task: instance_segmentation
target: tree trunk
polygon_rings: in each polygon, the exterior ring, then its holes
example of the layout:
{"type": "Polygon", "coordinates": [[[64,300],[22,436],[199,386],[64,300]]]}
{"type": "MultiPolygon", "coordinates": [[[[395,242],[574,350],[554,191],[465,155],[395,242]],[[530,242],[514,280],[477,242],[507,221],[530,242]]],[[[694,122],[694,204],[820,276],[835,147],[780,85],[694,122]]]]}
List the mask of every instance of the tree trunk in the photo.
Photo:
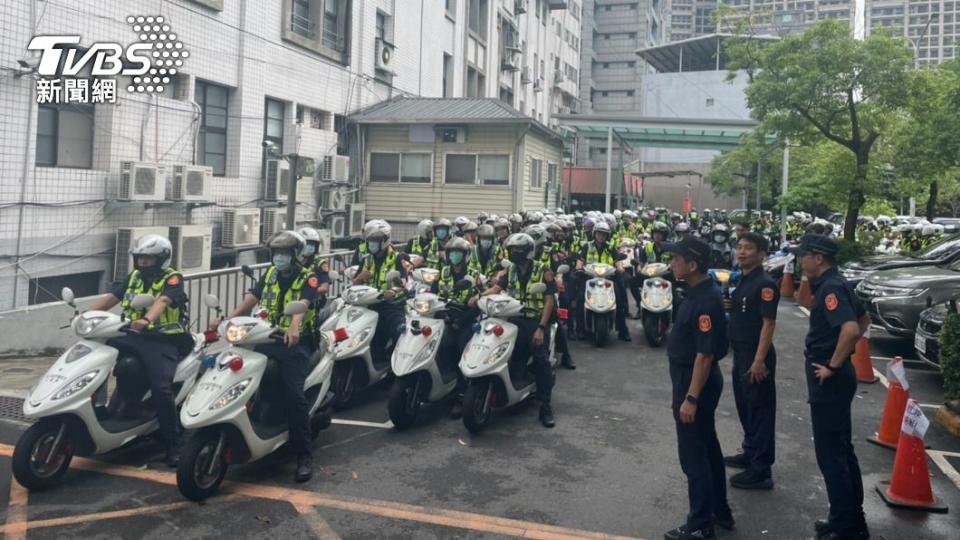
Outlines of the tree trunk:
{"type": "Polygon", "coordinates": [[[938,183],[936,179],[930,182],[929,191],[929,198],[926,207],[926,219],[932,222],[935,216],[938,196],[938,183]]]}
{"type": "Polygon", "coordinates": [[[844,239],[848,241],[856,241],[856,228],[860,210],[865,201],[864,190],[864,186],[866,181],[867,171],[868,155],[864,152],[857,152],[857,168],[853,183],[850,189],[844,226],[844,239]]]}

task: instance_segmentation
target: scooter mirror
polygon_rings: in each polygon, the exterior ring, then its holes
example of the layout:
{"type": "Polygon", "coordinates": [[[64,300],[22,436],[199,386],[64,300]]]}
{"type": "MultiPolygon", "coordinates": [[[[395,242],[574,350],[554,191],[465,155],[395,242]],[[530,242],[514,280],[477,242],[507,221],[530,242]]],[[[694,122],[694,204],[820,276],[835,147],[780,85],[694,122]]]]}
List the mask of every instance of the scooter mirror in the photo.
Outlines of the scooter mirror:
{"type": "Polygon", "coordinates": [[[74,293],[71,288],[67,287],[63,287],[61,293],[61,297],[63,301],[71,307],[75,307],[75,297],[74,293]]]}
{"type": "Polygon", "coordinates": [[[247,265],[241,265],[241,270],[243,274],[251,279],[255,279],[254,273],[251,267],[247,265]]]}
{"type": "Polygon", "coordinates": [[[542,294],[546,292],[547,288],[546,284],[541,282],[533,284],[530,288],[530,292],[533,294],[542,294]]]}
{"type": "Polygon", "coordinates": [[[344,273],[348,279],[353,280],[356,276],[358,272],[358,267],[356,266],[352,266],[347,268],[344,272],[344,273]]]}
{"type": "Polygon", "coordinates": [[[563,264],[558,267],[556,273],[559,274],[564,274],[569,273],[570,269],[569,265],[563,264]]]}
{"type": "Polygon", "coordinates": [[[216,295],[210,294],[206,294],[203,298],[203,302],[205,306],[211,309],[216,309],[219,305],[219,301],[216,295]]]}
{"type": "Polygon", "coordinates": [[[301,314],[305,313],[309,310],[307,306],[304,302],[298,301],[294,302],[291,302],[287,304],[284,310],[284,314],[289,316],[301,314]]]}
{"type": "Polygon", "coordinates": [[[341,276],[340,275],[336,270],[331,270],[328,272],[328,276],[331,281],[339,281],[341,276]]]}
{"type": "Polygon", "coordinates": [[[140,294],[136,295],[130,303],[130,307],[136,310],[141,310],[146,309],[153,305],[156,299],[152,296],[147,294],[140,294]]]}

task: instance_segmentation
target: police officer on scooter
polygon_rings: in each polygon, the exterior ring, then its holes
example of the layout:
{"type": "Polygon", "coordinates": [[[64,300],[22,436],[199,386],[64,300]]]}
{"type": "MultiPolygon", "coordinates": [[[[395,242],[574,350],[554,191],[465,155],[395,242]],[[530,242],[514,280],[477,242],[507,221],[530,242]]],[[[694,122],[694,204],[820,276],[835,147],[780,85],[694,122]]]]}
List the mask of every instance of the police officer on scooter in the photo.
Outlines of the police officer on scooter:
{"type": "Polygon", "coordinates": [[[467,344],[473,335],[472,325],[479,311],[473,306],[469,306],[468,301],[474,295],[475,287],[457,290],[457,283],[470,277],[468,261],[471,245],[463,238],[453,238],[446,246],[447,260],[441,267],[439,279],[432,284],[432,290],[446,298],[452,305],[450,311],[451,324],[450,329],[443,337],[441,359],[449,363],[446,368],[456,370],[458,377],[458,385],[455,401],[450,413],[451,418],[459,418],[462,413],[462,400],[465,382],[458,367],[460,359],[467,344]]]}
{"type": "Polygon", "coordinates": [[[406,298],[406,290],[397,284],[389,281],[386,276],[393,271],[397,271],[403,276],[407,275],[403,264],[407,255],[396,252],[390,244],[391,226],[385,220],[375,219],[368,222],[364,227],[364,236],[369,252],[362,262],[359,273],[353,280],[354,284],[369,284],[382,292],[383,301],[369,307],[379,314],[377,325],[370,347],[372,359],[376,365],[383,365],[389,362],[392,349],[399,336],[399,331],[405,321],[403,306],[406,298]]]}
{"type": "MultiPolygon", "coordinates": [[[[130,251],[133,257],[134,269],[123,282],[118,282],[112,292],[101,297],[91,306],[90,310],[109,310],[120,302],[124,318],[130,321],[129,328],[133,333],[109,340],[108,344],[123,352],[131,353],[148,380],[152,403],[156,411],[160,435],[166,448],[165,462],[171,467],[177,467],[179,460],[179,421],[172,391],[172,384],[178,362],[194,345],[188,330],[187,299],[181,273],[169,266],[173,248],[168,239],[158,235],[148,235],[138,239],[130,251]],[[147,293],[156,299],[153,305],[144,312],[129,307],[133,297],[147,293]]],[[[117,365],[118,399],[124,406],[124,413],[131,417],[140,417],[139,408],[145,389],[136,387],[127,373],[136,366],[117,365]]]]}
{"type": "MultiPolygon", "coordinates": [[[[586,244],[582,247],[577,265],[578,270],[582,269],[585,264],[602,263],[615,267],[617,261],[623,258],[608,241],[611,235],[611,227],[602,218],[593,226],[593,241],[586,244]]],[[[612,280],[614,285],[615,297],[617,304],[615,317],[619,339],[626,342],[632,341],[626,322],[627,300],[622,269],[618,269],[612,280]]],[[[581,329],[585,328],[585,304],[581,300],[577,307],[578,325],[581,329]]],[[[581,285],[587,280],[581,279],[580,291],[585,288],[581,285]]]]}

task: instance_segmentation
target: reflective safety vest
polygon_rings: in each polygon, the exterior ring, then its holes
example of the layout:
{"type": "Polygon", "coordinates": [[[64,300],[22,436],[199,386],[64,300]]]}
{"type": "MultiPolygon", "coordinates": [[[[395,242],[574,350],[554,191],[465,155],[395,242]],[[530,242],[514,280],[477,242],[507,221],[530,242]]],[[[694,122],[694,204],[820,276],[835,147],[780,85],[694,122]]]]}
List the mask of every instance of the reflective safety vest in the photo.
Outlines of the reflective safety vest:
{"type": "MultiPolygon", "coordinates": [[[[284,315],[283,311],[289,302],[300,300],[302,291],[308,280],[313,274],[313,269],[303,267],[286,291],[282,291],[279,281],[279,272],[275,266],[271,265],[264,276],[264,287],[260,301],[261,306],[267,310],[270,322],[284,332],[288,330],[292,321],[292,316],[284,315]]],[[[312,305],[303,316],[300,328],[301,335],[305,334],[307,330],[311,328],[316,315],[312,305]]]]}
{"type": "Polygon", "coordinates": [[[644,249],[646,256],[647,263],[668,263],[671,259],[671,254],[667,252],[662,252],[658,257],[655,251],[655,247],[653,242],[648,242],[644,245],[644,249]]]}
{"type": "MultiPolygon", "coordinates": [[[[439,289],[442,295],[455,303],[465,305],[473,293],[473,288],[460,291],[454,291],[455,284],[458,279],[455,279],[452,266],[446,265],[441,270],[440,274],[439,289]]],[[[468,278],[469,272],[460,278],[468,278]]]]}
{"type": "Polygon", "coordinates": [[[442,262],[441,253],[441,247],[437,238],[435,236],[431,241],[425,256],[426,260],[426,265],[427,267],[439,270],[442,262]]]}
{"type": "Polygon", "coordinates": [[[491,248],[492,252],[484,264],[481,260],[479,247],[474,247],[468,262],[468,273],[472,276],[484,275],[489,278],[493,276],[491,275],[500,268],[497,255],[497,248],[491,248]]]}
{"type": "Polygon", "coordinates": [[[329,273],[329,268],[328,261],[324,258],[316,258],[311,265],[310,268],[314,273],[329,273]]]}
{"type": "MultiPolygon", "coordinates": [[[[390,290],[394,287],[387,282],[387,274],[397,269],[398,254],[390,247],[387,252],[382,263],[378,266],[374,255],[369,254],[362,260],[361,271],[367,271],[371,274],[372,278],[371,286],[383,292],[390,290]]],[[[406,290],[402,288],[398,288],[392,302],[397,303],[401,303],[405,300],[406,294],[406,290]]]]}
{"type": "MultiPolygon", "coordinates": [[[[420,255],[426,257],[425,251],[421,241],[421,237],[417,235],[413,240],[411,247],[411,254],[420,255]]],[[[432,241],[427,245],[427,250],[429,251],[433,244],[432,241]]]]}
{"type": "Polygon", "coordinates": [[[530,292],[531,286],[536,283],[542,282],[545,271],[550,268],[538,261],[532,261],[533,266],[525,286],[521,285],[519,273],[516,265],[511,266],[508,275],[507,294],[519,301],[524,303],[523,316],[527,318],[539,318],[543,312],[545,305],[546,294],[535,294],[530,292]]]}
{"type": "Polygon", "coordinates": [[[588,244],[588,249],[585,264],[602,263],[613,266],[616,263],[614,254],[607,244],[602,252],[598,250],[598,249],[595,241],[588,244]]]}
{"type": "MultiPolygon", "coordinates": [[[[121,301],[121,306],[124,318],[131,321],[143,318],[147,310],[136,310],[129,305],[136,295],[148,294],[155,298],[159,299],[168,280],[176,276],[182,282],[182,275],[174,269],[167,268],[160,279],[156,280],[148,289],[141,277],[139,270],[134,270],[129,276],[126,290],[121,301]]],[[[164,334],[180,334],[186,332],[189,325],[188,316],[185,310],[180,307],[175,307],[171,305],[166,308],[158,319],[149,325],[148,329],[164,334]]]]}

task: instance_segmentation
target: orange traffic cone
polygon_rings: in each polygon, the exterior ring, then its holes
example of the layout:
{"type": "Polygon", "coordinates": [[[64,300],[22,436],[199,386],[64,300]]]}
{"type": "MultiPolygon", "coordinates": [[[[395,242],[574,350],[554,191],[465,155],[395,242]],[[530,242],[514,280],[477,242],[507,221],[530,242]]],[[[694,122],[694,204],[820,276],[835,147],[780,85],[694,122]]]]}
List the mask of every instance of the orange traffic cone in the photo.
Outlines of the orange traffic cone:
{"type": "Polygon", "coordinates": [[[873,436],[867,437],[867,441],[887,448],[896,449],[900,436],[900,429],[909,396],[909,386],[906,382],[902,366],[902,358],[898,356],[887,366],[889,386],[879,430],[873,436]],[[905,386],[901,384],[902,380],[905,386]]]}
{"type": "Polygon", "coordinates": [[[916,401],[910,399],[908,403],[903,419],[891,480],[882,482],[875,487],[884,502],[893,507],[911,509],[940,513],[947,513],[947,506],[933,496],[924,446],[923,437],[929,424],[916,401]]]}
{"type": "Polygon", "coordinates": [[[861,336],[856,345],[855,351],[852,359],[856,372],[857,379],[859,383],[863,383],[870,384],[875,383],[879,380],[874,372],[867,337],[861,336]]]}
{"type": "Polygon", "coordinates": [[[781,298],[792,298],[795,293],[795,289],[793,277],[793,272],[787,273],[786,271],[782,276],[780,294],[781,298]]]}
{"type": "Polygon", "coordinates": [[[813,304],[813,299],[810,285],[807,276],[803,275],[801,279],[799,290],[799,295],[797,301],[799,305],[809,309],[813,304]]]}

